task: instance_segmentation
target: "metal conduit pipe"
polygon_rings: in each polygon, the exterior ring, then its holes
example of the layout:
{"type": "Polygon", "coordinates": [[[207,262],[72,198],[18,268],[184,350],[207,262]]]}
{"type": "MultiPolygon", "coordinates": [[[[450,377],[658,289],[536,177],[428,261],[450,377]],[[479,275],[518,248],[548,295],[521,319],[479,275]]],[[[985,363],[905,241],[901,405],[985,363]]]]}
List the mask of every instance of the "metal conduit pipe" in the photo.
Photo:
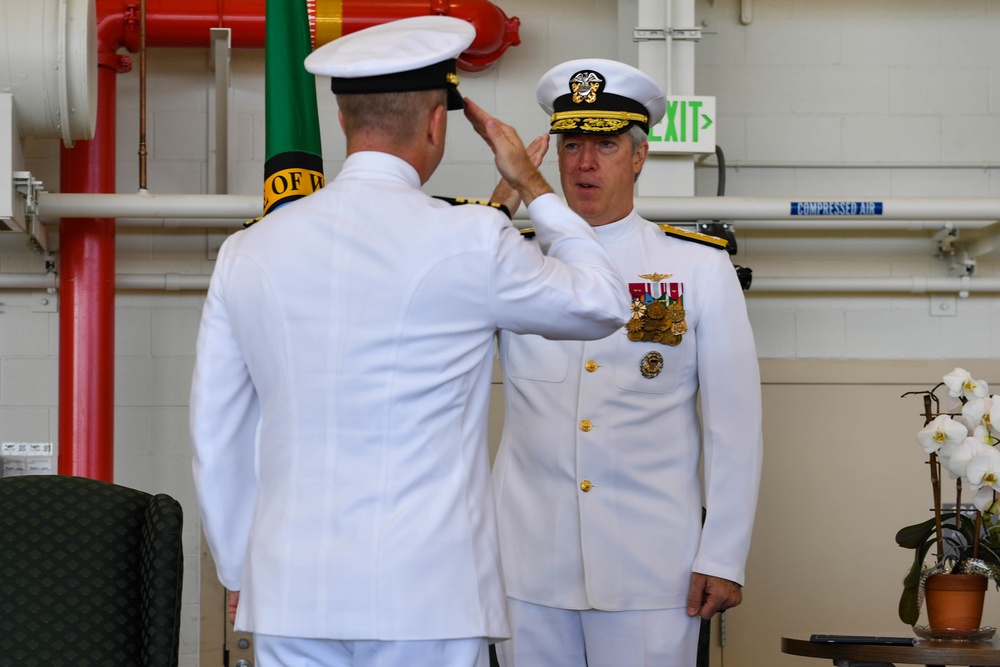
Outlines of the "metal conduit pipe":
{"type": "MultiPolygon", "coordinates": [[[[888,221],[899,221],[900,225],[890,224],[886,227],[911,228],[915,221],[979,222],[1000,220],[1000,198],[879,198],[866,201],[857,199],[832,199],[828,200],[738,197],[638,197],[634,200],[641,216],[658,221],[741,220],[746,228],[765,228],[746,225],[745,221],[792,221],[805,230],[818,228],[814,221],[838,221],[844,229],[861,228],[878,229],[888,221]],[[871,225],[860,225],[857,221],[871,221],[871,225]]],[[[44,221],[49,222],[61,217],[198,218],[208,219],[223,218],[247,220],[259,216],[262,206],[260,197],[248,195],[160,195],[145,193],[127,194],[43,193],[38,196],[38,215],[44,221]]],[[[523,206],[514,217],[528,219],[523,206]]],[[[798,228],[794,223],[766,228],[798,228]]],[[[937,228],[924,225],[920,229],[937,228]]]]}
{"type": "MultiPolygon", "coordinates": [[[[936,232],[946,227],[950,229],[977,230],[993,224],[989,221],[935,221],[913,220],[874,220],[814,219],[807,222],[792,220],[738,220],[735,224],[737,231],[751,230],[788,232],[803,231],[839,231],[856,232],[869,231],[936,232]]],[[[185,229],[196,231],[211,229],[230,229],[234,231],[243,227],[248,218],[244,217],[223,218],[135,217],[119,217],[116,221],[119,228],[153,227],[169,229],[185,229]]],[[[530,226],[530,220],[525,216],[515,216],[515,226],[522,229],[530,226]]],[[[654,219],[655,223],[672,221],[654,219]]]]}
{"type": "Polygon", "coordinates": [[[198,232],[210,229],[230,229],[234,231],[243,227],[248,218],[176,218],[172,217],[154,218],[130,217],[132,218],[117,218],[117,225],[122,228],[140,228],[188,229],[198,232]]]}
{"type": "Polygon", "coordinates": [[[38,212],[43,221],[50,221],[58,218],[73,217],[143,218],[238,218],[245,221],[260,216],[262,211],[262,197],[258,195],[162,195],[145,193],[129,194],[44,193],[38,196],[38,212]]]}
{"type": "Polygon", "coordinates": [[[891,278],[771,278],[754,276],[750,293],[768,292],[805,293],[847,293],[851,292],[868,293],[911,293],[915,294],[936,293],[956,293],[964,297],[971,293],[993,293],[1000,292],[1000,278],[940,277],[928,277],[916,276],[891,278]]]}
{"type": "Polygon", "coordinates": [[[642,216],[658,220],[696,220],[711,219],[768,220],[783,219],[792,220],[837,218],[870,219],[957,220],[1000,220],[1000,198],[920,198],[866,198],[817,200],[813,198],[763,198],[726,196],[722,197],[647,197],[637,200],[637,208],[642,216]]]}
{"type": "Polygon", "coordinates": [[[939,231],[945,228],[952,229],[975,230],[984,228],[994,224],[994,221],[984,220],[953,220],[949,219],[925,220],[893,219],[847,219],[835,218],[800,220],[750,220],[736,219],[735,226],[738,232],[747,230],[788,232],[803,231],[844,231],[851,232],[874,231],[893,231],[916,232],[939,231]]]}
{"type": "MultiPolygon", "coordinates": [[[[115,290],[148,291],[207,291],[210,279],[209,275],[168,273],[166,274],[116,274],[114,282],[115,290]]],[[[44,274],[38,273],[0,273],[0,290],[36,290],[43,289],[55,291],[58,283],[58,276],[53,273],[44,274]]]]}
{"type": "MultiPolygon", "coordinates": [[[[966,170],[971,169],[992,170],[1000,168],[1000,164],[985,162],[850,162],[843,161],[833,162],[777,162],[729,160],[725,166],[728,170],[738,171],[742,168],[751,169],[891,169],[940,170],[966,170]]],[[[719,166],[718,162],[712,161],[707,155],[704,159],[696,161],[696,167],[717,170],[719,166]]]]}
{"type": "MultiPolygon", "coordinates": [[[[913,294],[946,293],[967,296],[972,293],[983,294],[1000,293],[1000,278],[940,277],[916,276],[880,278],[858,278],[844,277],[822,278],[792,277],[769,277],[755,276],[749,294],[774,293],[905,293],[913,294]]],[[[116,274],[114,283],[117,291],[207,291],[210,275],[168,273],[164,274],[116,274]]],[[[25,273],[0,273],[0,290],[22,290],[56,289],[58,279],[55,274],[25,273]]]]}

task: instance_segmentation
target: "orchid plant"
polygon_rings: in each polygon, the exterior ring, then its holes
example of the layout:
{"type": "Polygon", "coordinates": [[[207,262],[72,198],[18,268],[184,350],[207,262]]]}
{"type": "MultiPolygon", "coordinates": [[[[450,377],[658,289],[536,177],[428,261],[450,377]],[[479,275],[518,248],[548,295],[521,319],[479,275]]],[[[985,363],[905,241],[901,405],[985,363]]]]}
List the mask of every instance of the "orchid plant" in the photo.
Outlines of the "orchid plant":
{"type": "Polygon", "coordinates": [[[914,562],[904,581],[904,588],[899,605],[899,617],[904,623],[915,625],[923,598],[923,582],[932,574],[955,573],[981,574],[993,578],[1000,589],[1000,505],[997,492],[1000,488],[1000,396],[990,396],[988,383],[975,379],[966,369],[956,368],[932,389],[924,392],[909,392],[905,395],[923,394],[925,424],[915,438],[928,458],[933,495],[934,517],[924,522],[903,528],[895,535],[898,546],[915,550],[914,562]],[[942,472],[947,472],[955,484],[955,512],[942,513],[941,486],[942,472]],[[973,510],[962,510],[962,492],[967,489],[971,493],[973,510]],[[942,406],[936,394],[941,387],[947,387],[947,402],[942,406]],[[936,546],[936,558],[932,565],[924,566],[932,546],[936,546]]]}

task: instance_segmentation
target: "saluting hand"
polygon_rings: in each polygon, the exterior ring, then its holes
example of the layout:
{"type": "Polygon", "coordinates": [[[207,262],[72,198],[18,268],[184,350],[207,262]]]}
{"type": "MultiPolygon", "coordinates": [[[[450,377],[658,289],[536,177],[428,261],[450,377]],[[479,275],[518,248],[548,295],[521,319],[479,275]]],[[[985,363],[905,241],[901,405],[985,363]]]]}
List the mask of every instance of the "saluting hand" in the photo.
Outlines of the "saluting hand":
{"type": "MultiPolygon", "coordinates": [[[[505,178],[500,179],[489,201],[504,205],[513,217],[521,202],[521,196],[510,184],[505,178]]],[[[539,135],[526,148],[529,158],[536,167],[540,165],[549,145],[549,135],[539,135]]]]}
{"type": "Polygon", "coordinates": [[[514,128],[491,116],[469,98],[465,98],[465,115],[479,135],[484,139],[494,152],[496,165],[502,176],[517,192],[526,204],[530,204],[533,199],[552,190],[536,168],[548,147],[548,138],[546,134],[531,143],[531,153],[525,148],[514,128]]]}

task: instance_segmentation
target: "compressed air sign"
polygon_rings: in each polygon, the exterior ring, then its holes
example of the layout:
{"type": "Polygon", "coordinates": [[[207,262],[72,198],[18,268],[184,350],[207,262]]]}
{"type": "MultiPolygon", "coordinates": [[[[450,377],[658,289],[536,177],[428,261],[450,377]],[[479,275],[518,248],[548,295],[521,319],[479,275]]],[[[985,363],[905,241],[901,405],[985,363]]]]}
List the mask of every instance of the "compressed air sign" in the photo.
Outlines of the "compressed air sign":
{"type": "Polygon", "coordinates": [[[666,101],[666,112],[662,121],[650,129],[648,134],[650,153],[714,153],[716,145],[715,128],[715,97],[691,97],[669,97],[666,101]]]}
{"type": "Polygon", "coordinates": [[[849,201],[815,201],[813,202],[790,202],[790,215],[795,216],[883,216],[883,202],[849,201]]]}

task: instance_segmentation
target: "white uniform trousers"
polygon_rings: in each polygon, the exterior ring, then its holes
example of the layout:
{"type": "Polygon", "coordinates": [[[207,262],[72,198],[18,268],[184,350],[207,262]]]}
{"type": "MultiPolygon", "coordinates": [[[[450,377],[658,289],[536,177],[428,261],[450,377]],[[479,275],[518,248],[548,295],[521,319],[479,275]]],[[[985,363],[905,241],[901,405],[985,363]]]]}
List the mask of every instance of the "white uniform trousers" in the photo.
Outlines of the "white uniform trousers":
{"type": "Polygon", "coordinates": [[[688,617],[685,608],[629,611],[569,610],[536,605],[508,597],[508,606],[512,635],[511,639],[497,644],[497,654],[501,667],[657,667],[695,667],[701,620],[700,616],[688,617]]]}
{"type": "Polygon", "coordinates": [[[413,641],[354,641],[273,636],[254,634],[256,667],[415,667],[419,666],[450,667],[489,667],[488,643],[485,638],[413,641]]]}

